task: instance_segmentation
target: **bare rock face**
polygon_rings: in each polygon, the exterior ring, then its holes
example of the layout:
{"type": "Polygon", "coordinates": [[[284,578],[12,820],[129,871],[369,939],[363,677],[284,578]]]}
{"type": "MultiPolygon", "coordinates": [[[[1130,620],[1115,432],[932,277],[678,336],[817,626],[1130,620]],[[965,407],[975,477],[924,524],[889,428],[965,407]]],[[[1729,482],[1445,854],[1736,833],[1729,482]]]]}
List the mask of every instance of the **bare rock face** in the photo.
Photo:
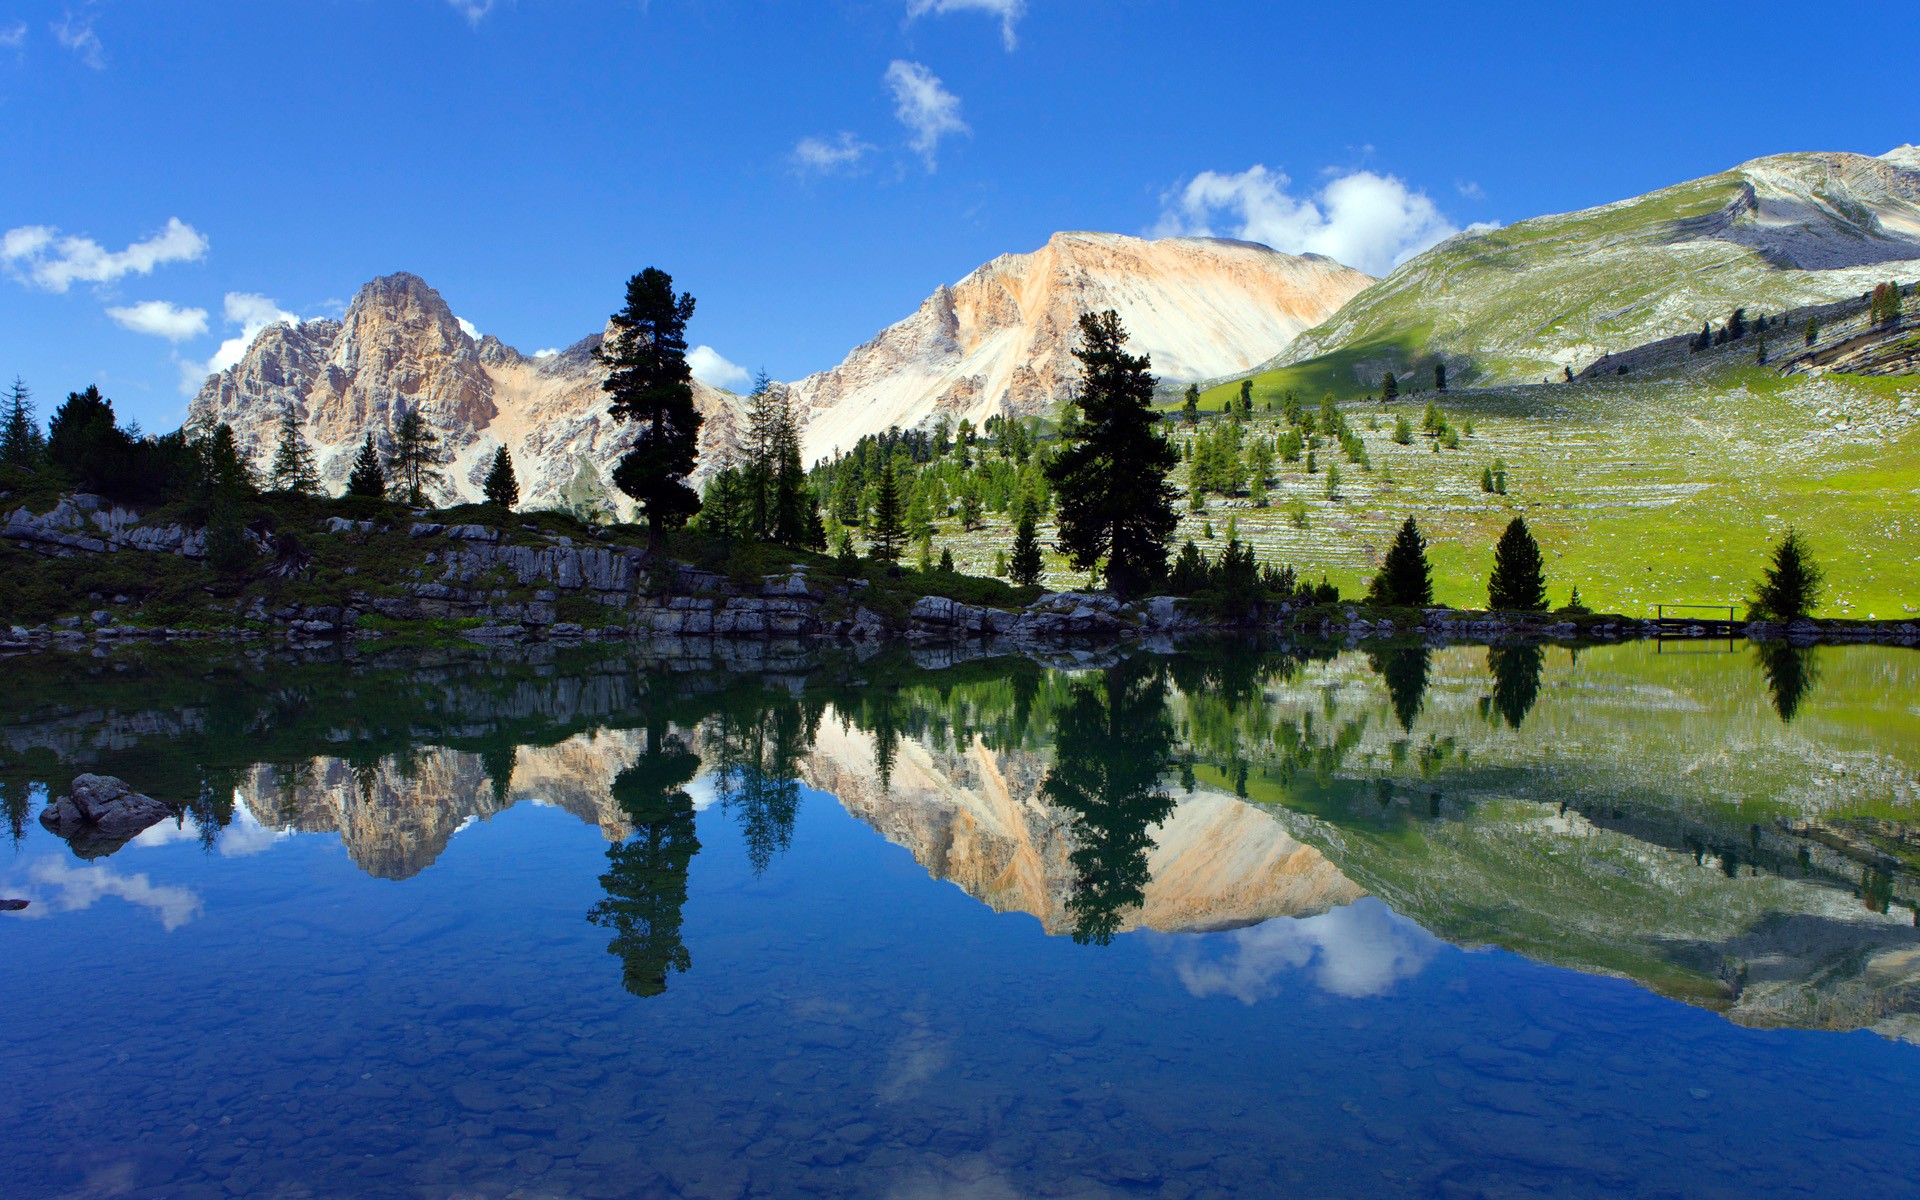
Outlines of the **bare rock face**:
{"type": "MultiPolygon", "coordinates": [[[[240,363],[208,380],[189,406],[189,424],[232,424],[244,453],[262,470],[271,462],[282,414],[292,407],[314,445],[324,483],[341,491],[361,442],[371,432],[384,450],[401,412],[417,408],[453,459],[446,467],[447,489],[434,498],[443,503],[477,500],[494,451],[504,444],[515,461],[524,505],[563,508],[584,495],[609,516],[631,516],[631,504],[606,484],[617,461],[632,444],[636,430],[610,418],[601,384],[605,372],[592,356],[604,335],[592,335],[557,355],[529,357],[493,337],[469,337],[440,294],[415,275],[403,273],[377,278],[360,289],[342,319],[275,325],[261,333],[240,363]]],[[[695,402],[706,418],[701,437],[703,465],[718,461],[737,436],[739,398],[695,381],[695,402]]]]}
{"type": "Polygon", "coordinates": [[[1318,255],[1294,256],[1248,242],[1194,238],[1146,240],[1112,233],[1057,233],[1037,252],[997,257],[952,286],[939,287],[914,314],[855,350],[837,368],[799,380],[792,388],[805,419],[805,451],[810,461],[848,447],[861,436],[895,425],[908,429],[943,415],[981,422],[993,414],[1032,415],[1046,412],[1064,398],[1079,366],[1072,356],[1080,314],[1113,308],[1129,330],[1133,352],[1147,354],[1161,380],[1182,383],[1238,373],[1279,352],[1373,281],[1370,277],[1318,255]]]}
{"type": "MultiPolygon", "coordinates": [[[[912,427],[945,415],[982,422],[992,413],[1038,414],[1058,404],[1079,367],[1071,355],[1081,312],[1115,308],[1163,380],[1184,382],[1237,372],[1278,353],[1372,280],[1321,256],[1289,256],[1252,243],[1205,239],[1146,240],[1110,234],[1063,232],[1035,253],[1001,256],[929,298],[917,313],[853,352],[839,367],[791,385],[804,425],[804,451],[814,459],[892,425],[912,427]]],[[[231,424],[245,453],[262,470],[271,462],[281,415],[291,407],[314,444],[324,483],[340,491],[368,432],[384,450],[401,412],[417,408],[453,457],[440,503],[477,500],[495,448],[506,446],[515,461],[524,505],[628,517],[633,505],[608,486],[613,466],[632,444],[636,431],[608,415],[602,368],[593,356],[604,330],[552,355],[527,356],[496,338],[467,335],[442,296],[417,276],[399,272],[362,286],[341,319],[275,325],[262,332],[239,364],[207,380],[189,406],[189,424],[231,424]]],[[[704,418],[698,479],[717,467],[738,444],[741,398],[695,380],[695,401],[704,418]]]]}

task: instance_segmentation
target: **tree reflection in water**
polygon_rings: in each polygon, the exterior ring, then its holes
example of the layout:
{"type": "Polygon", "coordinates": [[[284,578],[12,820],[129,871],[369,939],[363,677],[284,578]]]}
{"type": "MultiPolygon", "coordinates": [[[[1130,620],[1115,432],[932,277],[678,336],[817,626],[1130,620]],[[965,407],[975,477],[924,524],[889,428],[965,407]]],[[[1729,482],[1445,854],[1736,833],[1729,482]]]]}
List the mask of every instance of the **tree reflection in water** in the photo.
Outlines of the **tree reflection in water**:
{"type": "Polygon", "coordinates": [[[1366,650],[1367,656],[1374,671],[1380,675],[1387,689],[1391,705],[1403,730],[1410,731],[1413,721],[1422,709],[1430,671],[1431,651],[1425,644],[1409,646],[1394,646],[1366,650]]]}
{"type": "Polygon", "coordinates": [[[679,734],[668,732],[664,720],[648,723],[645,750],[635,764],[618,774],[611,785],[611,796],[635,827],[631,837],[607,849],[610,870],[599,879],[607,896],[589,912],[589,921],[615,931],[607,949],[623,961],[623,984],[634,996],[651,997],[664,993],[670,972],[686,972],[692,964],[681,934],[690,863],[699,849],[692,799],[685,788],[699,770],[700,760],[679,734]]]}
{"type": "Polygon", "coordinates": [[[1518,729],[1538,699],[1543,662],[1543,650],[1534,643],[1488,647],[1488,665],[1493,681],[1492,706],[1512,729],[1518,729]]]}
{"type": "Polygon", "coordinates": [[[1056,717],[1055,762],[1042,787],[1043,798],[1072,815],[1074,882],[1066,907],[1075,924],[1073,939],[1080,943],[1108,944],[1119,930],[1125,912],[1142,904],[1150,874],[1147,855],[1153,844],[1150,831],[1172,812],[1175,800],[1159,785],[1173,763],[1173,731],[1159,665],[1132,659],[1074,685],[1070,699],[1056,717]]]}
{"type": "Polygon", "coordinates": [[[1785,642],[1760,642],[1755,645],[1755,657],[1764,678],[1775,709],[1784,723],[1792,723],[1806,695],[1818,681],[1819,673],[1815,646],[1795,646],[1785,642]]]}

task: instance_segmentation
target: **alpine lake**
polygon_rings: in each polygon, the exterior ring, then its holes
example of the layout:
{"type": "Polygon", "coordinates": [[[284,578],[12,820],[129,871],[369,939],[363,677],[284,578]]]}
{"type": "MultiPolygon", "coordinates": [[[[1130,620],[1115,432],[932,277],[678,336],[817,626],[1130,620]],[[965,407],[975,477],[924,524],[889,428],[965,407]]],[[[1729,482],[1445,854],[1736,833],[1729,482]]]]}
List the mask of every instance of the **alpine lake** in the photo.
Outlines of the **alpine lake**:
{"type": "Polygon", "coordinates": [[[29,901],[0,925],[0,1195],[8,1199],[892,1197],[1891,1197],[1920,1195],[1920,653],[1894,648],[1646,642],[1590,647],[1220,644],[1021,655],[894,649],[873,658],[779,646],[349,650],[311,657],[181,647],[0,661],[0,778],[12,839],[0,852],[0,896],[29,901]],[[56,838],[36,818],[82,772],[116,776],[181,812],[126,841],[56,838]]]}

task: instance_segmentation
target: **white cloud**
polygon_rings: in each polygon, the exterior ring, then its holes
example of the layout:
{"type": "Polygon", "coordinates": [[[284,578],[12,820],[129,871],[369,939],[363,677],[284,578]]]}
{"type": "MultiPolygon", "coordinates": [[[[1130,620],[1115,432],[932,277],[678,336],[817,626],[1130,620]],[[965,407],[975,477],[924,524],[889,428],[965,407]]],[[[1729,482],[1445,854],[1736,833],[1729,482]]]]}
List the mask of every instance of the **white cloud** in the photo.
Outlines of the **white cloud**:
{"type": "Polygon", "coordinates": [[[1486,194],[1483,188],[1475,181],[1456,181],[1455,186],[1458,193],[1464,198],[1471,200],[1481,200],[1485,199],[1486,194]]]}
{"type": "Polygon", "coordinates": [[[159,264],[202,259],[209,249],[208,238],[177,218],[170,218],[162,232],[144,241],[131,243],[124,251],[110,252],[88,237],[61,237],[52,226],[21,226],[0,235],[0,258],[19,276],[49,291],[65,293],[74,282],[112,283],[129,274],[149,275],[159,264]]]}
{"type": "Polygon", "coordinates": [[[970,134],[970,128],[960,116],[960,102],[925,65],[895,59],[883,77],[894,98],[896,118],[911,132],[910,146],[922,157],[930,174],[936,168],[936,153],[939,140],[947,134],[970,134]]]}
{"type": "Polygon", "coordinates": [[[687,361],[693,376],[712,386],[737,391],[751,382],[751,375],[747,370],[731,362],[707,345],[699,345],[687,354],[687,361]]]}
{"type": "Polygon", "coordinates": [[[789,158],[797,173],[803,176],[810,174],[827,174],[856,167],[862,158],[876,148],[862,141],[854,133],[843,131],[834,138],[804,137],[797,143],[789,158]]]}
{"type": "Polygon", "coordinates": [[[1014,50],[1017,44],[1015,26],[1025,12],[1026,0],[909,0],[907,20],[911,21],[929,13],[939,15],[956,12],[973,11],[999,16],[1004,44],[1008,51],[1014,50]]]}
{"type": "Polygon", "coordinates": [[[240,332],[222,341],[210,359],[204,362],[181,361],[181,393],[187,395],[195,394],[208,376],[225,370],[237,364],[260,333],[271,325],[283,323],[298,324],[300,320],[296,315],[281,309],[270,298],[254,293],[227,293],[224,299],[224,318],[227,325],[239,328],[240,332]]]}
{"type": "Polygon", "coordinates": [[[1363,170],[1335,176],[1311,198],[1289,194],[1290,178],[1258,164],[1236,175],[1205,171],[1165,197],[1157,235],[1216,236],[1212,223],[1217,215],[1229,218],[1228,235],[1265,244],[1290,253],[1319,253],[1377,276],[1459,232],[1425,193],[1414,191],[1398,178],[1363,170]]]}
{"type": "Polygon", "coordinates": [[[0,48],[19,50],[24,44],[28,28],[24,22],[17,22],[9,27],[0,27],[0,48]]]}
{"type": "Polygon", "coordinates": [[[102,43],[93,28],[91,15],[80,19],[69,12],[50,27],[60,45],[76,54],[84,64],[95,70],[104,70],[105,63],[102,43]]]}
{"type": "Polygon", "coordinates": [[[480,339],[481,335],[477,328],[469,321],[456,315],[456,322],[462,331],[470,338],[476,341],[480,339]]]}
{"type": "Polygon", "coordinates": [[[553,357],[557,356],[561,352],[556,348],[544,348],[533,352],[532,357],[537,359],[553,357]]]}
{"type": "Polygon", "coordinates": [[[1439,941],[1415,923],[1396,914],[1378,899],[1369,898],[1307,918],[1280,918],[1228,933],[1179,938],[1175,943],[1176,970],[1185,988],[1196,997],[1228,995],[1248,1005],[1279,992],[1279,978],[1296,971],[1309,971],[1312,984],[1335,995],[1355,998],[1385,994],[1397,983],[1420,973],[1437,953],[1439,941]]]}
{"type": "Polygon", "coordinates": [[[472,24],[476,25],[489,13],[496,0],[448,0],[449,5],[472,24]]]}
{"type": "Polygon", "coordinates": [[[180,307],[166,301],[153,300],[126,306],[106,308],[107,315],[123,327],[134,332],[163,337],[173,343],[204,335],[208,328],[208,312],[204,309],[193,307],[180,307]]]}

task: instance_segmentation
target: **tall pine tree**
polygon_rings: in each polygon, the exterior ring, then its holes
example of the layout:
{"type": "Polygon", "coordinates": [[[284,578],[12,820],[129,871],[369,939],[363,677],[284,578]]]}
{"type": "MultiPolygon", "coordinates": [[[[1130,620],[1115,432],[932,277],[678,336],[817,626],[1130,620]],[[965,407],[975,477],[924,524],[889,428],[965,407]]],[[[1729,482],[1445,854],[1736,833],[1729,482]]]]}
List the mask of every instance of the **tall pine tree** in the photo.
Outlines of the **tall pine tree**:
{"type": "Polygon", "coordinates": [[[1369,589],[1369,602],[1376,605],[1399,607],[1427,607],[1433,603],[1430,568],[1425,555],[1425,542],[1413,518],[1409,517],[1400,529],[1369,589]]]}
{"type": "Polygon", "coordinates": [[[483,484],[483,493],[488,503],[504,511],[511,512],[519,502],[519,489],[509,450],[503,445],[498,447],[492,460],[488,474],[483,484]]]}
{"type": "Polygon", "coordinates": [[[1104,558],[1107,587],[1123,597],[1140,593],[1164,573],[1170,537],[1177,523],[1168,476],[1177,462],[1176,452],[1157,431],[1151,405],[1154,387],[1149,358],[1125,353],[1126,332],[1114,310],[1080,317],[1082,345],[1073,351],[1084,367],[1075,407],[1078,418],[1065,446],[1047,466],[1047,479],[1055,490],[1061,549],[1079,571],[1092,571],[1104,558]]]}
{"type": "Polygon", "coordinates": [[[1523,518],[1516,516],[1509,524],[1496,545],[1493,568],[1489,583],[1489,607],[1494,611],[1542,612],[1547,606],[1541,553],[1523,518]]]}
{"type": "Polygon", "coordinates": [[[45,440],[34,417],[34,407],[31,402],[31,390],[17,375],[9,389],[0,418],[0,464],[32,468],[41,461],[45,453],[45,440]]]}
{"type": "Polygon", "coordinates": [[[657,546],[665,530],[684,524],[699,509],[699,495],[686,483],[696,464],[701,416],[695,406],[686,355],[685,326],[695,308],[693,296],[675,293],[671,276],[651,266],[628,280],[624,307],[610,317],[614,331],[595,355],[610,370],[602,386],[611,398],[610,410],[616,418],[639,425],[636,441],[614,468],[613,483],[638,503],[647,520],[651,545],[657,546]]]}
{"type": "Polygon", "coordinates": [[[268,479],[269,490],[308,496],[319,495],[322,488],[311,447],[302,433],[298,417],[290,404],[283,412],[279,427],[279,441],[268,479]]]}
{"type": "Polygon", "coordinates": [[[1023,505],[1018,520],[1016,535],[1007,570],[1008,577],[1013,583],[1023,586],[1032,586],[1039,582],[1043,568],[1043,556],[1036,532],[1036,522],[1030,505],[1023,505]]]}
{"type": "Polygon", "coordinates": [[[872,557],[883,561],[893,562],[898,560],[904,539],[904,519],[897,478],[890,458],[881,467],[873,518],[873,527],[869,538],[872,557]]]}
{"type": "Polygon", "coordinates": [[[450,460],[437,437],[416,406],[407,406],[393,429],[393,445],[385,466],[402,502],[414,507],[423,507],[430,503],[433,490],[444,486],[445,480],[439,468],[450,460]]]}
{"type": "Polygon", "coordinates": [[[366,436],[363,445],[357,455],[350,473],[346,489],[347,495],[379,499],[384,499],[387,486],[385,472],[375,442],[373,433],[369,432],[366,436]]]}

